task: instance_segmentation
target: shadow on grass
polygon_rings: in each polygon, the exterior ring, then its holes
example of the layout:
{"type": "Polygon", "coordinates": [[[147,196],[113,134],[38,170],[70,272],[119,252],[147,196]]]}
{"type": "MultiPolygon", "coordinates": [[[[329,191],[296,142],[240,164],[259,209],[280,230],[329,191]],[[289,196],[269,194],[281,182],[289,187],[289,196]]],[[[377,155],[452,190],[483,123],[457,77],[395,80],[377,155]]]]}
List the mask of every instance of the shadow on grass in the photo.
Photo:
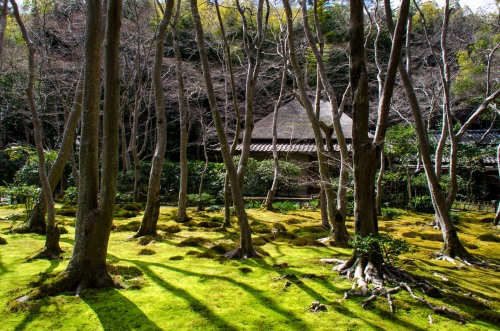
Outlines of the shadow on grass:
{"type": "Polygon", "coordinates": [[[3,275],[3,274],[8,272],[8,270],[2,262],[1,256],[1,252],[0,255],[0,276],[3,275]]]}
{"type": "MultiPolygon", "coordinates": [[[[38,318],[40,313],[40,310],[45,304],[49,299],[45,298],[45,299],[33,302],[26,313],[26,315],[20,323],[15,327],[15,331],[25,330],[30,322],[38,318]]],[[[38,286],[45,281],[50,273],[59,265],[60,261],[59,258],[55,260],[50,260],[50,266],[43,272],[38,275],[39,279],[36,281],[32,282],[33,286],[38,286]]]]}
{"type": "Polygon", "coordinates": [[[93,290],[83,292],[81,298],[96,314],[102,326],[103,330],[161,330],[161,328],[152,321],[131,301],[124,296],[116,289],[108,289],[97,292],[93,290]]]}
{"type": "MultiPolygon", "coordinates": [[[[194,298],[187,292],[172,285],[155,275],[148,267],[152,266],[180,273],[187,276],[202,277],[206,279],[216,279],[221,280],[233,285],[241,288],[261,302],[262,306],[275,312],[292,321],[293,329],[298,330],[308,330],[311,328],[291,311],[284,308],[277,304],[273,298],[264,295],[258,290],[247,284],[235,280],[229,277],[224,276],[208,275],[178,268],[158,263],[145,262],[137,260],[123,259],[113,256],[114,259],[132,263],[138,266],[150,277],[161,286],[175,294],[179,295],[189,301],[194,300],[196,301],[196,305],[203,306],[198,300],[194,298]]],[[[214,318],[209,316],[214,314],[209,308],[205,308],[202,313],[207,319],[214,318]]],[[[224,321],[219,317],[217,316],[218,322],[224,321]]],[[[236,329],[228,324],[229,328],[236,329]]],[[[227,327],[222,329],[228,329],[227,327]]]]}
{"type": "Polygon", "coordinates": [[[186,301],[189,305],[193,312],[197,313],[215,326],[223,330],[237,330],[239,329],[230,324],[222,318],[216,314],[206,305],[201,302],[186,291],[167,282],[154,273],[153,271],[146,266],[142,265],[141,267],[144,273],[152,280],[160,286],[174,295],[186,301]]]}

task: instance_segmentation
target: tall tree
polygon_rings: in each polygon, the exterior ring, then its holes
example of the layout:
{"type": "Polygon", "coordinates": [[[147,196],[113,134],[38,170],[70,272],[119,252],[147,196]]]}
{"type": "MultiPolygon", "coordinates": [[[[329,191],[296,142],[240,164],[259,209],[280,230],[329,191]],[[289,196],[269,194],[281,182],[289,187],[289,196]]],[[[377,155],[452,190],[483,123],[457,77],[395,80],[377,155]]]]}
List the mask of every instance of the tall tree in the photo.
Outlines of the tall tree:
{"type": "Polygon", "coordinates": [[[335,203],[335,195],[331,181],[331,176],[328,161],[326,154],[325,145],[321,131],[321,125],[319,120],[315,113],[313,106],[307,94],[306,87],[303,77],[302,70],[299,64],[296,54],[295,42],[293,36],[293,15],[289,1],[285,0],[283,3],[286,15],[286,19],[288,31],[288,41],[290,61],[294,73],[300,100],[305,109],[313,130],[315,141],[319,166],[320,178],[320,184],[326,195],[327,208],[330,221],[332,228],[333,236],[334,240],[340,244],[345,244],[349,238],[349,236],[345,227],[344,220],[341,215],[337,216],[337,209],[335,203]]]}
{"type": "Polygon", "coordinates": [[[89,0],[86,5],[87,15],[85,42],[84,96],[80,154],[80,179],[74,249],[72,257],[66,269],[58,275],[54,282],[40,289],[44,294],[53,294],[67,290],[74,290],[78,293],[86,288],[93,287],[99,288],[113,285],[113,281],[107,270],[106,263],[107,249],[112,223],[116,191],[116,181],[118,170],[119,123],[116,119],[120,117],[120,81],[119,50],[122,4],[122,0],[108,0],[107,12],[104,65],[104,103],[102,129],[102,161],[100,189],[99,195],[99,175],[98,158],[100,93],[101,73],[101,47],[103,16],[101,0],[89,0]]]}
{"type": "Polygon", "coordinates": [[[205,48],[204,33],[202,24],[198,8],[197,0],[190,0],[191,11],[194,22],[196,34],[197,45],[202,67],[204,80],[209,103],[221,148],[221,152],[229,177],[233,201],[234,206],[240,229],[240,247],[234,251],[227,254],[227,257],[232,258],[236,257],[245,258],[253,257],[257,255],[252,244],[250,228],[246,212],[241,188],[236,167],[232,159],[226,132],[222,119],[220,115],[211,75],[207,52],[205,48]]]}
{"type": "MultiPolygon", "coordinates": [[[[378,106],[378,115],[376,131],[373,139],[369,135],[369,108],[368,77],[366,69],[364,36],[363,0],[350,0],[350,49],[349,53],[350,61],[349,67],[350,73],[351,96],[353,111],[353,154],[354,176],[354,197],[355,201],[354,214],[354,233],[362,238],[378,234],[378,225],[375,198],[375,180],[376,170],[387,127],[388,117],[398,66],[400,60],[404,34],[409,10],[409,0],[401,0],[397,25],[392,44],[383,91],[378,106]]],[[[383,258],[378,250],[367,253],[355,249],[351,259],[338,268],[339,272],[344,273],[353,272],[357,283],[365,295],[367,291],[367,283],[372,282],[377,286],[381,286],[384,272],[383,258]]],[[[384,5],[390,9],[390,2],[386,1],[384,5]]]]}
{"type": "Polygon", "coordinates": [[[176,64],[176,74],[178,89],[178,96],[180,119],[179,123],[180,127],[180,179],[178,203],[177,220],[181,222],[187,221],[187,200],[188,178],[188,161],[187,157],[188,137],[188,104],[184,85],[182,59],[179,44],[178,25],[181,12],[180,11],[180,5],[181,1],[177,1],[176,8],[176,13],[173,22],[173,42],[176,64]]]}
{"type": "Polygon", "coordinates": [[[28,81],[26,89],[26,93],[34,127],[34,134],[36,149],[38,157],[38,169],[40,181],[42,185],[43,196],[47,210],[47,216],[46,237],[44,249],[40,252],[33,256],[33,258],[45,258],[52,259],[59,258],[60,253],[59,240],[60,235],[59,230],[55,221],[55,211],[51,188],[47,172],[42,139],[42,124],[38,113],[34,93],[35,69],[35,48],[27,29],[21,17],[16,0],[10,0],[14,11],[14,15],[22,33],[22,35],[28,49],[28,81]]]}
{"type": "Polygon", "coordinates": [[[140,237],[146,235],[156,235],[156,229],[159,216],[160,206],[160,183],[164,160],[167,141],[167,130],[162,79],[162,71],[164,45],[167,28],[173,14],[174,4],[174,0],[166,0],[165,5],[164,13],[157,30],[154,66],[152,75],[155,100],[156,122],[156,145],[151,167],[146,206],[140,228],[134,237],[140,237]]]}

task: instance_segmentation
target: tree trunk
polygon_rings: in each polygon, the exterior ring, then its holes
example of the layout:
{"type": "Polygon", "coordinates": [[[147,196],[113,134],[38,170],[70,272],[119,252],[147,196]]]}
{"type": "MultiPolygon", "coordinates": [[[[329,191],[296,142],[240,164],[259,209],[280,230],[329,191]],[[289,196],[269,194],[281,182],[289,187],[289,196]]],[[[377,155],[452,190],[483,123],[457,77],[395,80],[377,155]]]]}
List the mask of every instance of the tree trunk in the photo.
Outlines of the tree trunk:
{"type": "MultiPolygon", "coordinates": [[[[398,66],[400,63],[402,43],[409,10],[409,0],[401,0],[399,16],[393,40],[386,78],[379,103],[377,125],[375,136],[372,141],[369,136],[369,104],[368,83],[365,60],[363,9],[363,0],[350,0],[350,81],[352,93],[353,121],[353,153],[354,175],[354,197],[355,201],[354,216],[354,222],[355,234],[362,237],[373,235],[378,235],[378,225],[375,201],[375,180],[377,161],[381,151],[387,128],[388,115],[398,66]]],[[[371,282],[377,285],[382,282],[382,268],[383,259],[379,250],[368,253],[356,250],[350,260],[338,269],[342,273],[353,271],[357,280],[357,285],[361,287],[363,294],[367,293],[367,282],[371,282]]],[[[390,0],[385,0],[385,7],[390,11],[390,0]]]]}
{"type": "Polygon", "coordinates": [[[381,211],[383,191],[383,178],[385,171],[385,154],[383,148],[381,151],[380,164],[380,166],[378,175],[376,183],[376,207],[377,215],[381,215],[381,211]]]}
{"type": "MultiPolygon", "coordinates": [[[[497,207],[497,211],[494,220],[493,224],[496,225],[500,225],[500,199],[499,201],[497,201],[498,206],[497,207]]],[[[499,146],[497,148],[497,164],[499,176],[500,179],[500,143],[499,146]]]]}
{"type": "Polygon", "coordinates": [[[116,119],[120,117],[119,96],[120,87],[119,78],[119,32],[121,24],[121,0],[109,0],[106,30],[105,59],[104,73],[105,77],[104,107],[103,111],[102,170],[101,194],[99,200],[99,183],[98,160],[100,84],[102,26],[103,20],[102,6],[100,0],[88,0],[87,5],[87,18],[85,42],[85,80],[80,160],[80,183],[73,255],[66,269],[50,284],[42,287],[39,294],[56,294],[63,291],[76,289],[77,294],[89,287],[101,288],[114,285],[112,279],[107,270],[106,263],[107,247],[110,235],[116,190],[116,181],[118,169],[119,123],[116,119]]]}
{"type": "Polygon", "coordinates": [[[178,38],[178,21],[180,13],[180,1],[177,1],[176,13],[173,24],[173,36],[174,50],[176,62],[176,75],[178,86],[178,94],[180,118],[180,182],[178,202],[177,220],[183,222],[187,221],[187,196],[188,174],[188,163],[187,156],[188,134],[187,117],[188,107],[185,92],[183,77],[182,62],[178,38]]]}
{"type": "Polygon", "coordinates": [[[203,28],[198,10],[198,5],[197,0],[190,0],[190,5],[195,27],[197,44],[203,71],[204,79],[210,106],[218,137],[221,148],[221,152],[229,177],[233,201],[234,206],[240,229],[240,247],[233,252],[228,253],[226,256],[231,258],[235,257],[248,258],[257,256],[252,244],[250,227],[245,209],[243,197],[237,174],[237,170],[233,162],[226,134],[222,120],[220,116],[214,89],[210,71],[210,67],[207,54],[205,48],[203,28]]]}
{"type": "MultiPolygon", "coordinates": [[[[60,148],[56,159],[50,169],[48,177],[50,185],[50,192],[53,193],[63,173],[68,160],[73,158],[73,145],[76,134],[77,127],[81,117],[82,109],[84,81],[83,75],[79,79],[75,93],[73,105],[65,126],[64,132],[60,148]]],[[[25,233],[41,233],[45,232],[45,215],[47,211],[46,205],[43,197],[44,193],[42,187],[42,191],[28,219],[24,224],[17,228],[13,229],[14,232],[25,233]]],[[[76,184],[78,187],[78,173],[74,174],[76,184]]]]}
{"type": "Polygon", "coordinates": [[[294,72],[299,94],[300,100],[305,109],[312,126],[315,138],[318,162],[319,162],[320,182],[326,194],[327,202],[327,208],[330,221],[332,224],[333,239],[340,244],[344,244],[349,240],[349,236],[345,227],[344,221],[338,223],[339,218],[335,217],[337,213],[335,202],[335,196],[333,188],[331,184],[331,179],[328,161],[326,157],[324,144],[319,121],[315,113],[312,105],[307,95],[301,69],[296,56],[295,43],[293,36],[293,16],[290,5],[288,0],[282,1],[285,9],[288,33],[288,39],[290,60],[294,72]]]}
{"type": "Polygon", "coordinates": [[[156,235],[156,229],[159,216],[160,206],[160,183],[167,141],[167,127],[164,102],[163,87],[161,77],[161,73],[163,58],[164,42],[167,28],[173,13],[174,0],[166,0],[166,8],[162,19],[159,24],[156,39],[156,46],[153,73],[153,85],[155,97],[156,123],[157,123],[156,132],[157,140],[150,173],[149,183],[145,210],[140,228],[134,236],[135,238],[147,235],[156,235]]]}
{"type": "Polygon", "coordinates": [[[42,251],[36,254],[33,258],[43,258],[54,259],[59,258],[61,251],[59,247],[59,230],[55,221],[55,210],[51,187],[47,174],[46,163],[43,146],[42,137],[42,124],[36,106],[34,92],[35,70],[35,48],[28,34],[27,28],[21,18],[17,4],[15,0],[10,0],[13,8],[14,15],[22,33],[23,38],[26,43],[28,50],[28,81],[26,91],[30,111],[32,118],[34,129],[34,137],[38,159],[38,168],[40,181],[42,185],[43,198],[47,209],[47,222],[45,246],[42,251]]]}
{"type": "Polygon", "coordinates": [[[2,6],[0,10],[0,61],[2,60],[4,41],[6,28],[7,20],[7,13],[8,1],[10,0],[3,0],[3,2],[2,6]]]}
{"type": "Polygon", "coordinates": [[[282,76],[281,80],[279,96],[274,108],[273,117],[273,125],[272,132],[273,136],[272,143],[273,153],[274,169],[274,173],[272,185],[268,192],[265,204],[265,208],[269,211],[273,209],[273,202],[277,189],[280,177],[280,171],[279,158],[277,148],[277,124],[279,112],[279,109],[281,106],[286,85],[287,72],[288,62],[285,48],[286,48],[284,41],[283,31],[281,31],[280,36],[280,44],[282,45],[283,63],[282,76]]]}

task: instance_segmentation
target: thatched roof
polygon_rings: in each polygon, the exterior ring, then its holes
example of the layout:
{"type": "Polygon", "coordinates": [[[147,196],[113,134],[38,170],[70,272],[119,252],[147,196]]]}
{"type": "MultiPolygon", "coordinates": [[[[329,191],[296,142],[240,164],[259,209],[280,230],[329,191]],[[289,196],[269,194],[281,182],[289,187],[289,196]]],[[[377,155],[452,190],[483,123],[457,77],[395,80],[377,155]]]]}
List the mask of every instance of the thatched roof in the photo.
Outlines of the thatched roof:
{"type": "MultiPolygon", "coordinates": [[[[282,107],[278,111],[278,115],[277,132],[279,140],[314,140],[314,135],[311,124],[305,109],[296,98],[282,107]]],[[[252,140],[272,140],[273,112],[259,121],[255,123],[252,138],[252,140]]],[[[320,101],[320,120],[328,125],[332,125],[332,116],[329,102],[320,101]]],[[[345,137],[349,140],[352,138],[352,119],[344,113],[341,118],[341,122],[345,137]]],[[[335,133],[331,137],[336,138],[335,133]]]]}

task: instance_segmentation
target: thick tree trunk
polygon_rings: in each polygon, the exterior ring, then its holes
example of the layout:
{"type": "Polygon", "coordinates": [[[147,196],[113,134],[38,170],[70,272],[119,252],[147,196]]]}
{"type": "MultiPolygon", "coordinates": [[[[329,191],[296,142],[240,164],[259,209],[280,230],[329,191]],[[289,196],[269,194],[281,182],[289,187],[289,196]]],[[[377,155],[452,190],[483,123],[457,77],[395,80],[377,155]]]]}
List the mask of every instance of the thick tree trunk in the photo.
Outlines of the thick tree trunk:
{"type": "Polygon", "coordinates": [[[173,24],[173,36],[174,50],[176,62],[176,75],[178,87],[178,94],[180,118],[180,183],[178,201],[177,220],[182,222],[187,221],[187,197],[188,175],[188,166],[187,153],[188,137],[187,114],[188,110],[187,99],[185,93],[184,83],[183,79],[182,62],[177,32],[179,15],[180,15],[180,1],[177,1],[176,12],[173,24]]]}
{"type": "Polygon", "coordinates": [[[52,283],[41,288],[41,294],[54,294],[68,290],[76,290],[77,294],[87,287],[101,288],[114,285],[112,279],[107,271],[106,264],[107,247],[110,235],[116,190],[116,181],[118,169],[118,148],[119,144],[118,129],[119,122],[115,120],[120,116],[119,97],[120,86],[119,79],[119,31],[121,23],[121,0],[109,0],[105,52],[105,90],[104,95],[102,155],[102,177],[100,201],[99,194],[98,150],[101,67],[101,49],[103,16],[101,2],[97,0],[88,0],[87,5],[87,20],[85,42],[85,81],[80,160],[80,170],[81,176],[79,189],[77,217],[73,255],[67,267],[52,283]]]}
{"type": "Polygon", "coordinates": [[[198,5],[197,0],[190,0],[190,5],[195,27],[197,44],[203,71],[204,79],[210,106],[221,148],[221,152],[229,177],[233,201],[234,206],[240,229],[240,247],[235,251],[226,255],[231,258],[234,257],[248,258],[257,256],[252,244],[250,227],[245,209],[243,197],[238,178],[237,170],[233,162],[224,126],[220,116],[210,71],[210,67],[207,54],[205,48],[203,28],[201,23],[201,19],[198,10],[198,5]]]}
{"type": "Polygon", "coordinates": [[[52,259],[59,258],[61,251],[59,247],[59,230],[55,221],[55,210],[51,187],[47,173],[46,164],[42,139],[42,124],[36,106],[34,92],[35,70],[35,48],[28,34],[27,28],[21,18],[16,0],[10,0],[13,8],[14,15],[22,33],[23,38],[26,43],[28,50],[28,81],[26,91],[30,111],[32,118],[34,129],[34,137],[38,159],[38,168],[40,181],[42,185],[43,198],[47,209],[47,221],[45,246],[42,251],[36,254],[33,258],[45,258],[52,259]]]}
{"type": "MultiPolygon", "coordinates": [[[[355,200],[354,217],[355,234],[364,237],[378,234],[378,225],[375,200],[375,182],[376,170],[387,127],[388,115],[398,66],[401,55],[403,39],[409,8],[409,0],[401,0],[398,23],[394,35],[386,77],[379,103],[378,112],[377,128],[373,142],[369,136],[369,106],[368,83],[365,60],[363,5],[363,0],[350,0],[350,81],[352,93],[353,121],[353,154],[354,176],[354,196],[355,200]]],[[[380,251],[367,253],[356,250],[350,260],[339,268],[340,273],[353,271],[358,285],[366,295],[367,291],[367,282],[371,282],[378,286],[382,279],[382,266],[383,260],[380,251]]],[[[386,0],[385,5],[390,12],[390,1],[386,0]]]]}
{"type": "Polygon", "coordinates": [[[135,238],[147,235],[156,235],[156,229],[159,216],[160,204],[160,183],[167,141],[167,127],[164,102],[163,87],[161,77],[161,73],[163,58],[164,42],[167,28],[173,13],[174,0],[166,0],[166,8],[162,19],[159,24],[156,39],[156,46],[153,73],[153,85],[155,97],[156,121],[157,125],[156,130],[156,134],[157,140],[150,173],[149,183],[145,210],[140,228],[134,236],[135,238]]]}

